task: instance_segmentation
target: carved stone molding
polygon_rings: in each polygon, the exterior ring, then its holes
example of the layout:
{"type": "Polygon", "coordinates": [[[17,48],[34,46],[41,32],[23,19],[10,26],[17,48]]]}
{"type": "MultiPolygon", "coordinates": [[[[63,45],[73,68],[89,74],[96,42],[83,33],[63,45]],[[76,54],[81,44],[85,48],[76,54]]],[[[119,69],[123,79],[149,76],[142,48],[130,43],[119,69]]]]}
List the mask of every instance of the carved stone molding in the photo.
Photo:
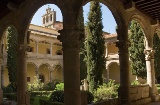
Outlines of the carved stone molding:
{"type": "Polygon", "coordinates": [[[144,52],[145,56],[145,60],[148,61],[152,59],[154,59],[154,55],[155,51],[152,49],[145,49],[144,52]]]}
{"type": "Polygon", "coordinates": [[[130,42],[128,41],[120,41],[116,42],[116,47],[120,48],[119,49],[119,54],[123,54],[128,53],[128,47],[130,46],[130,42]]]}
{"type": "Polygon", "coordinates": [[[63,49],[70,48],[79,48],[80,47],[80,43],[81,43],[84,37],[84,31],[83,30],[75,29],[63,30],[65,29],[58,31],[61,35],[58,36],[58,38],[62,43],[63,49]]]}

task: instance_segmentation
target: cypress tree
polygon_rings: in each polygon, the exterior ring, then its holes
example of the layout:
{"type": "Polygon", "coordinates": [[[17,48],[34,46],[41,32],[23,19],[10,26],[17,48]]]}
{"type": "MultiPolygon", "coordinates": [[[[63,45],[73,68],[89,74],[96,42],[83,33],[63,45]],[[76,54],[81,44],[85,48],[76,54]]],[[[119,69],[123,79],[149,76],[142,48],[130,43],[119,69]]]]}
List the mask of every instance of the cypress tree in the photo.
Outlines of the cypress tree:
{"type": "Polygon", "coordinates": [[[97,89],[98,85],[102,85],[103,83],[102,73],[105,68],[105,63],[106,63],[104,51],[105,48],[104,43],[105,45],[103,34],[103,30],[102,32],[103,27],[102,23],[102,19],[101,4],[100,6],[99,2],[91,2],[90,6],[90,10],[88,18],[87,27],[86,25],[87,40],[85,45],[87,53],[86,57],[87,67],[87,79],[89,82],[89,90],[92,92],[94,92],[94,89],[97,89]]]}
{"type": "MultiPolygon", "coordinates": [[[[85,42],[84,43],[85,37],[84,40],[81,41],[83,41],[80,46],[80,80],[86,79],[87,75],[87,73],[86,62],[84,60],[86,51],[85,50],[84,44],[85,42]]],[[[78,19],[78,27],[81,31],[82,29],[84,33],[82,34],[85,34],[84,29],[84,21],[83,12],[83,8],[81,8],[80,13],[78,19]]]]}
{"type": "Polygon", "coordinates": [[[141,27],[140,26],[136,21],[132,20],[130,25],[130,29],[129,38],[131,45],[129,48],[130,57],[131,65],[132,74],[142,78],[146,78],[146,64],[144,50],[145,49],[144,42],[144,34],[141,27]]]}
{"type": "Polygon", "coordinates": [[[160,79],[160,63],[159,65],[160,59],[159,60],[160,56],[160,39],[157,33],[156,32],[153,38],[153,49],[155,50],[154,57],[154,63],[155,73],[155,77],[158,79],[160,79]]]}
{"type": "Polygon", "coordinates": [[[17,50],[16,52],[17,45],[17,33],[15,28],[11,26],[9,26],[7,30],[7,66],[9,78],[9,80],[13,89],[16,91],[17,75],[17,61],[16,63],[17,59],[17,50]]]}

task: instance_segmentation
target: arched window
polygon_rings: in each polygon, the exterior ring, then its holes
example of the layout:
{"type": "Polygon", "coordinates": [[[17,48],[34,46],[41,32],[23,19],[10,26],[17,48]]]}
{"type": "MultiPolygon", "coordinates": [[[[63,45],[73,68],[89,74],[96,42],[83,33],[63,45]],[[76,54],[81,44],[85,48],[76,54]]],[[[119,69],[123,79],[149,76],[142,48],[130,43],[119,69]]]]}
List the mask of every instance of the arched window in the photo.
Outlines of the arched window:
{"type": "Polygon", "coordinates": [[[57,50],[59,51],[56,51],[56,55],[62,55],[62,51],[61,50],[57,50]]]}
{"type": "Polygon", "coordinates": [[[45,79],[43,74],[39,74],[39,78],[42,83],[44,83],[45,79]]]}

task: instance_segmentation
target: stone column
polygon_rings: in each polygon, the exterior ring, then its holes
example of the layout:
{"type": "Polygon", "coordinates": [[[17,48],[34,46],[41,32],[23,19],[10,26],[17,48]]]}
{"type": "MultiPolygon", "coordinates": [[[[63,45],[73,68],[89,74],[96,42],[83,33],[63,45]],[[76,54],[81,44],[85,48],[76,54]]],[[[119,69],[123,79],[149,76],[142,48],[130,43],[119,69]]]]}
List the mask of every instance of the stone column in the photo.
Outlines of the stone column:
{"type": "Polygon", "coordinates": [[[38,74],[38,67],[36,67],[35,74],[36,72],[36,77],[40,76],[38,74]]]}
{"type": "Polygon", "coordinates": [[[116,44],[116,45],[119,49],[119,55],[120,71],[120,86],[118,90],[119,96],[121,101],[121,105],[130,105],[130,81],[129,66],[129,56],[128,51],[129,43],[126,37],[126,40],[119,40],[116,44]]]}
{"type": "Polygon", "coordinates": [[[64,29],[58,32],[62,35],[58,36],[58,39],[62,42],[63,52],[63,58],[64,76],[64,98],[65,96],[64,101],[65,105],[81,105],[81,101],[80,84],[80,61],[79,56],[80,46],[81,38],[82,40],[83,36],[81,36],[81,31],[79,30],[74,29],[70,29],[66,30],[64,29]]]}
{"type": "Polygon", "coordinates": [[[106,82],[109,82],[109,68],[108,67],[106,68],[107,74],[106,82]]]}
{"type": "Polygon", "coordinates": [[[17,68],[18,66],[17,77],[17,105],[30,105],[29,96],[29,95],[27,91],[27,69],[26,54],[27,46],[23,45],[20,45],[18,51],[18,55],[17,62],[18,60],[18,64],[17,68]]]}
{"type": "Polygon", "coordinates": [[[146,49],[144,50],[146,63],[147,75],[147,84],[149,84],[150,88],[150,95],[152,99],[152,101],[157,101],[156,97],[155,84],[155,78],[154,63],[154,50],[152,49],[146,49]]]}
{"type": "Polygon", "coordinates": [[[108,56],[108,47],[107,43],[105,43],[106,53],[105,57],[107,58],[108,56]]]}
{"type": "Polygon", "coordinates": [[[4,86],[4,66],[2,64],[1,69],[1,85],[4,86]]]}
{"type": "Polygon", "coordinates": [[[52,82],[53,78],[53,70],[50,70],[50,82],[52,82]]]}
{"type": "Polygon", "coordinates": [[[50,53],[52,59],[52,42],[50,45],[50,53]]]}
{"type": "Polygon", "coordinates": [[[38,55],[38,42],[36,40],[36,55],[38,55]]]}

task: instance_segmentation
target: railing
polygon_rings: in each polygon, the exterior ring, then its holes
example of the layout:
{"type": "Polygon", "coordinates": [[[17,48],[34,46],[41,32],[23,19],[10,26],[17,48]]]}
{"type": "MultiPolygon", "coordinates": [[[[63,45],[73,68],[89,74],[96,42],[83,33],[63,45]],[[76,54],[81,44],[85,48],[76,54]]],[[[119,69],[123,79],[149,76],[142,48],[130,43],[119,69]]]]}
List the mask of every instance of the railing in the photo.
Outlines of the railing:
{"type": "MultiPolygon", "coordinates": [[[[31,52],[27,52],[27,58],[30,59],[48,59],[61,60],[63,59],[63,55],[58,55],[44,54],[36,54],[31,52]]],[[[7,59],[7,53],[4,53],[3,56],[4,59],[7,59]]]]}
{"type": "Polygon", "coordinates": [[[118,60],[119,58],[119,57],[118,53],[109,53],[107,59],[108,60],[115,60],[113,59],[118,60]]]}
{"type": "Polygon", "coordinates": [[[59,59],[63,59],[63,55],[58,55],[44,54],[36,54],[31,52],[27,52],[27,58],[30,59],[36,59],[34,58],[39,59],[56,59],[54,60],[59,59]]]}

